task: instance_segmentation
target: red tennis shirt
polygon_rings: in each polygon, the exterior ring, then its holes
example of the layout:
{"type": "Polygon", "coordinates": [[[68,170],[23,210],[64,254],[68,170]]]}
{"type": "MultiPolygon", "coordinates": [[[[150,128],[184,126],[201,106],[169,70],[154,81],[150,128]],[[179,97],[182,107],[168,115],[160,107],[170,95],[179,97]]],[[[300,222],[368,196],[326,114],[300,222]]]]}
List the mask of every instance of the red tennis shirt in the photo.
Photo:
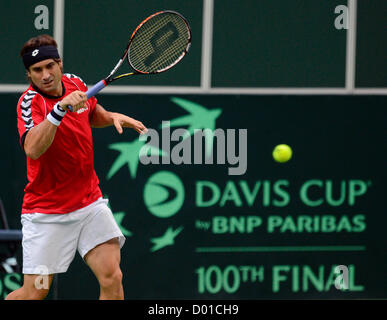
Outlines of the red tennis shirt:
{"type": "MultiPolygon", "coordinates": [[[[57,130],[51,146],[36,160],[27,157],[27,175],[28,183],[24,189],[25,193],[22,208],[22,214],[29,213],[64,214],[77,210],[90,204],[102,196],[99,186],[99,181],[94,169],[94,157],[92,135],[90,121],[93,112],[98,101],[93,97],[86,102],[85,107],[75,112],[67,112],[57,130]]],[[[21,146],[24,147],[24,139],[29,130],[44,120],[57,102],[61,101],[65,96],[76,90],[87,91],[87,87],[79,77],[71,74],[62,75],[63,96],[59,97],[48,96],[31,86],[22,94],[17,106],[17,122],[21,146]]]]}

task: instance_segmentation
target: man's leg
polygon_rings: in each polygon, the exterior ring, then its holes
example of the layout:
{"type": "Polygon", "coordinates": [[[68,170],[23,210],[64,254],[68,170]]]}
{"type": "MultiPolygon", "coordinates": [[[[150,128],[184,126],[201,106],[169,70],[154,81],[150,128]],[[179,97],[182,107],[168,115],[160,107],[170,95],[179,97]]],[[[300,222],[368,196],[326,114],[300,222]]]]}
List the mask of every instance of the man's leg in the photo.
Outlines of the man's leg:
{"type": "Polygon", "coordinates": [[[47,295],[53,279],[53,275],[32,275],[24,274],[24,282],[22,287],[8,294],[5,300],[43,300],[47,295]]]}
{"type": "Polygon", "coordinates": [[[124,295],[122,283],[122,273],[120,267],[120,247],[117,237],[97,246],[91,250],[85,255],[84,259],[98,279],[100,286],[100,300],[124,300],[124,295]]]}

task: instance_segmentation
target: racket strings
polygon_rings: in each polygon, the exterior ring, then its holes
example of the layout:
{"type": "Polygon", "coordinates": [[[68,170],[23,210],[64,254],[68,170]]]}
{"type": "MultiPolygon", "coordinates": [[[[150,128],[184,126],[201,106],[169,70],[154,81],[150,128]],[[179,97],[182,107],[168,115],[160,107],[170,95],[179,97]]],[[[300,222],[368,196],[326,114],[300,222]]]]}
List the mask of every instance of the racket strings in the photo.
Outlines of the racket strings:
{"type": "Polygon", "coordinates": [[[187,40],[180,36],[182,32],[187,34],[185,25],[183,28],[171,30],[168,25],[171,21],[164,16],[157,21],[149,21],[148,24],[143,26],[142,32],[138,34],[137,42],[138,46],[133,41],[133,46],[131,49],[131,56],[130,56],[132,64],[138,69],[148,72],[153,72],[164,68],[173,63],[185,49],[187,40]],[[161,29],[163,32],[156,34],[161,29]],[[138,47],[138,51],[134,49],[138,47]]]}
{"type": "Polygon", "coordinates": [[[135,70],[142,72],[152,73],[161,71],[171,66],[181,58],[187,51],[190,40],[190,31],[184,19],[178,15],[170,12],[165,12],[155,16],[148,20],[139,28],[134,36],[130,45],[128,57],[129,62],[135,70]]]}

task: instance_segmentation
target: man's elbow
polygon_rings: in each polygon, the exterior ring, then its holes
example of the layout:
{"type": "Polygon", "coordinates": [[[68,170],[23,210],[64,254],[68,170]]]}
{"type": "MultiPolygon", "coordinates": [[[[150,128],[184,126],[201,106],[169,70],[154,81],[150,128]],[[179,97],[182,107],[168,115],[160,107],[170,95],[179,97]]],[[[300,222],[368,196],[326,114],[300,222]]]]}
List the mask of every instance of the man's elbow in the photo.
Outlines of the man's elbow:
{"type": "Polygon", "coordinates": [[[26,152],[27,157],[33,160],[35,160],[39,159],[40,155],[35,153],[28,153],[26,152]]]}
{"type": "Polygon", "coordinates": [[[37,160],[41,155],[41,153],[38,153],[36,150],[32,150],[34,149],[27,146],[24,146],[24,150],[26,154],[27,157],[33,160],[37,160]]]}

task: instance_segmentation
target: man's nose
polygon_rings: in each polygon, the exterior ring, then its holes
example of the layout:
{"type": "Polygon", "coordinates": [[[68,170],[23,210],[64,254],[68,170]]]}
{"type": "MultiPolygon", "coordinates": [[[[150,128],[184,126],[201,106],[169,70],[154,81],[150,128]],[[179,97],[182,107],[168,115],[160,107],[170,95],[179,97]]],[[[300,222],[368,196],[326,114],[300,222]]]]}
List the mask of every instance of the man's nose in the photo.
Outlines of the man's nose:
{"type": "Polygon", "coordinates": [[[49,78],[50,78],[50,74],[49,70],[45,69],[43,71],[43,79],[45,79],[45,80],[49,78]]]}

